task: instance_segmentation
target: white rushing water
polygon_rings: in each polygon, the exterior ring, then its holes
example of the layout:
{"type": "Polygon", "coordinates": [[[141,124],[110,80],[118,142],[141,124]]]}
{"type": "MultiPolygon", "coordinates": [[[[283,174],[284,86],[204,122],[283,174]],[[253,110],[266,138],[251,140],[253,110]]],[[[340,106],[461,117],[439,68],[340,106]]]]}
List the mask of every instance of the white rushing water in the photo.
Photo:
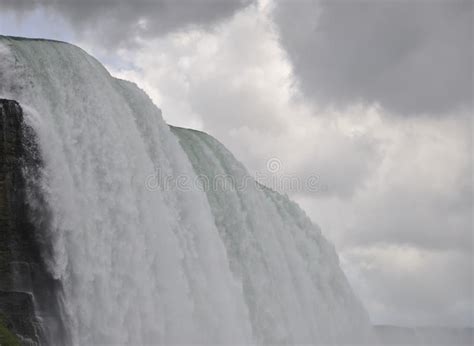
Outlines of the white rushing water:
{"type": "Polygon", "coordinates": [[[205,187],[218,229],[226,246],[233,274],[242,280],[245,298],[249,311],[254,334],[257,341],[267,344],[281,343],[286,344],[316,343],[331,344],[336,341],[351,344],[366,340],[369,336],[368,320],[353,293],[338,263],[338,259],[334,249],[321,234],[320,229],[311,222],[303,211],[286,197],[249,180],[250,175],[225,147],[209,135],[198,131],[179,128],[173,128],[194,166],[199,177],[218,177],[212,180],[203,179],[205,187]]]}
{"type": "Polygon", "coordinates": [[[366,341],[370,334],[369,322],[340,269],[335,251],[300,209],[285,197],[252,183],[244,189],[201,189],[194,186],[197,175],[213,176],[224,174],[240,179],[248,175],[244,167],[221,145],[211,137],[195,131],[173,128],[174,135],[163,120],[160,111],[142,91],[131,83],[115,79],[93,58],[79,48],[60,42],[25,40],[0,37],[0,96],[19,101],[25,112],[25,120],[35,131],[43,162],[40,186],[50,214],[48,234],[52,252],[47,259],[49,270],[62,284],[65,322],[74,345],[105,344],[152,344],[197,343],[205,344],[302,343],[342,344],[366,341]]]}

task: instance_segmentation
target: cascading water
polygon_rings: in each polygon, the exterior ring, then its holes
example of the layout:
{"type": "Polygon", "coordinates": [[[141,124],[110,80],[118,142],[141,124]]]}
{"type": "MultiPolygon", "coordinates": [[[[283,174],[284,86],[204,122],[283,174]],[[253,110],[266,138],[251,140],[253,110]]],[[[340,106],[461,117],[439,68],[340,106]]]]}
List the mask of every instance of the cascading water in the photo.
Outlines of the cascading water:
{"type": "Polygon", "coordinates": [[[18,100],[25,111],[25,122],[35,130],[43,164],[39,185],[50,214],[48,238],[52,252],[46,259],[51,273],[63,283],[62,302],[66,325],[71,335],[69,343],[76,345],[101,344],[245,343],[322,343],[363,342],[370,334],[368,319],[352,293],[340,268],[333,248],[297,206],[273,191],[250,184],[243,190],[203,190],[194,186],[197,175],[215,176],[224,173],[239,179],[248,173],[216,140],[204,134],[182,129],[173,129],[182,146],[162,119],[160,111],[143,92],[131,83],[115,79],[96,60],[80,49],[65,43],[0,37],[0,96],[18,100]]]}
{"type": "Polygon", "coordinates": [[[213,177],[218,179],[204,179],[204,185],[217,227],[226,246],[233,273],[243,281],[245,299],[249,309],[253,333],[257,340],[266,344],[282,343],[287,344],[316,343],[331,344],[336,341],[353,344],[369,338],[370,333],[368,320],[363,309],[359,304],[338,264],[338,259],[333,247],[326,241],[318,227],[313,224],[299,207],[287,198],[255,182],[246,170],[223,145],[207,134],[198,131],[179,128],[172,128],[189,157],[199,177],[213,177]]]}

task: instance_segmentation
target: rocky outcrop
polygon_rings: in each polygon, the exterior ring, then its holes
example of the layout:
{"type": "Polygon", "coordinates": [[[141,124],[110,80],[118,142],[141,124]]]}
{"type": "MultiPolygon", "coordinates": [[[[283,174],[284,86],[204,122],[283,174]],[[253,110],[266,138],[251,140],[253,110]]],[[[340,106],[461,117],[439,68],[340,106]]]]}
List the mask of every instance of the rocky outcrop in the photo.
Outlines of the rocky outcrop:
{"type": "Polygon", "coordinates": [[[23,124],[23,111],[16,101],[0,99],[0,323],[4,329],[18,336],[23,344],[45,344],[47,340],[62,340],[65,334],[59,316],[58,299],[59,285],[48,272],[42,257],[42,244],[41,239],[45,230],[31,221],[35,216],[26,199],[28,185],[23,173],[27,170],[34,173],[39,161],[30,132],[23,124]]]}

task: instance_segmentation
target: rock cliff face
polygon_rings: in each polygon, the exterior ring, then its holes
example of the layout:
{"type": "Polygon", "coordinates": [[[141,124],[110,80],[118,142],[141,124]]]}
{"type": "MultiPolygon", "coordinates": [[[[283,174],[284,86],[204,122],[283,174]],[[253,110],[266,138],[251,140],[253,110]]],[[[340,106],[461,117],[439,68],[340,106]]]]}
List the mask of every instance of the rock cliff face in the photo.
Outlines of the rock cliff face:
{"type": "Polygon", "coordinates": [[[27,201],[26,195],[31,192],[23,175],[25,169],[31,171],[38,167],[38,157],[35,153],[33,142],[27,128],[23,125],[23,113],[19,104],[15,101],[0,99],[0,324],[4,332],[0,334],[0,344],[7,344],[8,331],[16,335],[22,344],[42,344],[49,340],[60,340],[64,338],[64,331],[59,317],[58,298],[59,286],[47,271],[42,257],[41,238],[45,236],[31,221],[35,216],[27,201]]]}

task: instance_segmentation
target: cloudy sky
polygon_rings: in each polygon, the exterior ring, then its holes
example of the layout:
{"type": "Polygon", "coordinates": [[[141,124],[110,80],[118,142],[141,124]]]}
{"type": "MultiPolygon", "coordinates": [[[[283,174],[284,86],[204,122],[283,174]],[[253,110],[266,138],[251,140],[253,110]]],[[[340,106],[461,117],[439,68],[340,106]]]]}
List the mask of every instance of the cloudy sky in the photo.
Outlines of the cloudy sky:
{"type": "Polygon", "coordinates": [[[133,81],[147,91],[170,124],[201,129],[217,137],[256,175],[266,171],[268,160],[277,160],[281,165],[275,174],[280,177],[317,178],[318,189],[282,189],[301,205],[338,249],[343,267],[375,324],[473,326],[473,148],[473,3],[469,1],[403,1],[292,1],[266,0],[255,1],[91,0],[0,0],[0,34],[60,39],[79,45],[102,61],[113,75],[133,81]]]}

